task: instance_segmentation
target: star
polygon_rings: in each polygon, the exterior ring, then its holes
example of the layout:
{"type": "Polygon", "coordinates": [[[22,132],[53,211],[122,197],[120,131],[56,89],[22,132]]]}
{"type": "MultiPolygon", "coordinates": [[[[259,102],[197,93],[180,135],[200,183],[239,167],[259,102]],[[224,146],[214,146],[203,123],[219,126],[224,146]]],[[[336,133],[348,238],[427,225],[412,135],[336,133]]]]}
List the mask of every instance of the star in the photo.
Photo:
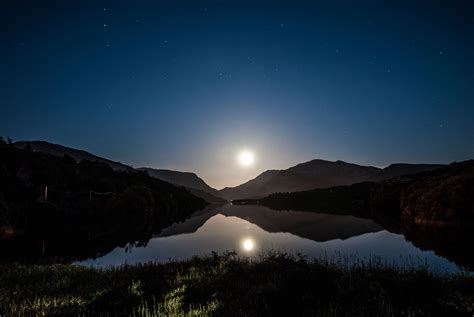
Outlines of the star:
{"type": "Polygon", "coordinates": [[[281,25],[280,23],[280,27],[283,27],[284,26],[283,22],[281,25]]]}
{"type": "Polygon", "coordinates": [[[103,26],[106,27],[107,27],[107,24],[104,23],[103,26]]]}
{"type": "Polygon", "coordinates": [[[442,55],[443,53],[443,51],[439,51],[439,54],[442,55]]]}

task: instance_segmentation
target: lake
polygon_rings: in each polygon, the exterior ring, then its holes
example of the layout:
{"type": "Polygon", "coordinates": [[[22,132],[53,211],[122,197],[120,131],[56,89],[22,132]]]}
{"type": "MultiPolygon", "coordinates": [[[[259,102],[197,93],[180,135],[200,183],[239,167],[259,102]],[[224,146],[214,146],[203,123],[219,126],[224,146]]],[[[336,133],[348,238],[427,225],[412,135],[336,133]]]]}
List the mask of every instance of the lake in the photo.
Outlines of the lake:
{"type": "Polygon", "coordinates": [[[144,245],[117,247],[105,255],[77,262],[82,265],[98,267],[105,267],[115,265],[141,263],[152,261],[164,262],[166,261],[188,259],[197,255],[209,255],[214,251],[220,253],[227,251],[234,251],[243,256],[257,259],[263,253],[278,251],[296,255],[300,254],[309,258],[321,259],[351,263],[358,261],[379,261],[403,267],[414,267],[425,266],[430,270],[438,272],[457,272],[462,270],[458,265],[430,250],[422,250],[406,239],[404,235],[390,232],[371,220],[347,215],[338,215],[298,211],[278,211],[261,206],[228,204],[220,206],[212,206],[194,214],[183,222],[174,224],[162,230],[144,245]]]}

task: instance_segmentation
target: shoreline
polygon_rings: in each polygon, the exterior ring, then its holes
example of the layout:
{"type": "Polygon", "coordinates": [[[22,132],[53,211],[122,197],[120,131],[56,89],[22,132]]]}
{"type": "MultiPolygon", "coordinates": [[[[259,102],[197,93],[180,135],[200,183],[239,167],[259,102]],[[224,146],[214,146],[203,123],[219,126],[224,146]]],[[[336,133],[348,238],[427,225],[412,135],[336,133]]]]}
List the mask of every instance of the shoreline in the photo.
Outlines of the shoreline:
{"type": "Polygon", "coordinates": [[[284,315],[381,316],[408,315],[415,311],[423,315],[466,315],[474,313],[474,277],[462,273],[436,275],[424,269],[399,269],[375,263],[350,268],[327,263],[307,260],[282,254],[269,255],[257,262],[238,258],[233,252],[166,263],[149,263],[100,269],[75,265],[38,265],[0,264],[0,315],[122,315],[149,316],[173,315],[221,316],[226,315],[241,316],[284,315]]]}

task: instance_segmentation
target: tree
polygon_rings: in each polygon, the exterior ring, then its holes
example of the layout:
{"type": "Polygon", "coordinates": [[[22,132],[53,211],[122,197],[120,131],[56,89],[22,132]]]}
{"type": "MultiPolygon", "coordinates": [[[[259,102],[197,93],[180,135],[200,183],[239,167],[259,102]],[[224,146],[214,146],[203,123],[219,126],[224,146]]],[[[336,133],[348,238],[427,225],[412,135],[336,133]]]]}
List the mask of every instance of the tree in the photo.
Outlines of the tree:
{"type": "Polygon", "coordinates": [[[0,144],[6,144],[5,140],[3,136],[0,136],[0,144]]]}
{"type": "Polygon", "coordinates": [[[12,139],[9,137],[7,137],[7,142],[10,146],[13,142],[12,139]]]}

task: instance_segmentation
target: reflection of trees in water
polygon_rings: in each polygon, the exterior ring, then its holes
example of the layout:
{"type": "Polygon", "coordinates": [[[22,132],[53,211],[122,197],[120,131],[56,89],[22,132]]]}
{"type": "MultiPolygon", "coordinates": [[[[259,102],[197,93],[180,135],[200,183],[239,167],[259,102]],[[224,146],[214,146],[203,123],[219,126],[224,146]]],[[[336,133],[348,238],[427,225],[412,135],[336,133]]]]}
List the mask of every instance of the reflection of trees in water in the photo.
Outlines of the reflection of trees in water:
{"type": "MultiPolygon", "coordinates": [[[[133,222],[124,222],[119,226],[112,226],[108,228],[101,226],[91,226],[73,230],[72,223],[59,223],[56,218],[45,225],[7,239],[0,240],[0,260],[16,260],[28,262],[67,262],[99,257],[108,253],[117,247],[122,247],[129,251],[135,247],[146,246],[149,240],[164,227],[177,220],[184,220],[186,215],[179,218],[174,217],[167,220],[162,218],[158,219],[151,217],[142,217],[139,222],[136,218],[133,222]]],[[[119,221],[114,218],[114,222],[119,221]]]]}
{"type": "Polygon", "coordinates": [[[363,183],[291,193],[276,193],[258,201],[263,204],[276,209],[292,209],[342,214],[350,214],[371,219],[392,232],[399,233],[404,233],[405,237],[421,248],[434,251],[438,254],[454,261],[458,264],[472,269],[474,265],[474,258],[467,243],[473,239],[472,225],[474,224],[474,160],[451,164],[447,167],[416,174],[393,178],[376,183],[363,183]]]}
{"type": "Polygon", "coordinates": [[[417,247],[423,250],[429,250],[433,251],[438,255],[444,257],[469,270],[474,270],[474,254],[472,251],[472,242],[474,239],[474,233],[470,230],[463,230],[448,228],[440,228],[416,226],[405,226],[403,232],[406,239],[411,242],[417,247]]]}
{"type": "Polygon", "coordinates": [[[73,158],[65,156],[61,158],[37,152],[21,150],[9,145],[0,144],[0,227],[4,226],[15,230],[17,235],[7,239],[0,240],[0,259],[16,258],[33,259],[37,258],[42,259],[57,257],[62,260],[92,257],[111,251],[115,247],[130,244],[146,244],[150,237],[166,225],[186,217],[194,211],[205,207],[204,201],[190,194],[187,190],[153,178],[143,172],[136,171],[118,172],[106,164],[84,160],[77,164],[73,158]]]}

